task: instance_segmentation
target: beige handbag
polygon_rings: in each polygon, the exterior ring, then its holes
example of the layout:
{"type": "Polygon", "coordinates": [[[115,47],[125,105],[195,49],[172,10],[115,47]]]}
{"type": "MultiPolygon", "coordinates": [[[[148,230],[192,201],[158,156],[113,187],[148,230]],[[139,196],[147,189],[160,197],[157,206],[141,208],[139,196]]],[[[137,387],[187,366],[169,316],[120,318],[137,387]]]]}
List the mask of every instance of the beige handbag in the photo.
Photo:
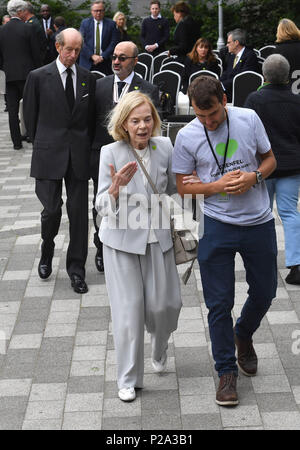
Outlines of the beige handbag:
{"type": "MultiPolygon", "coordinates": [[[[175,259],[176,266],[191,261],[191,264],[183,275],[182,278],[183,283],[186,284],[191,274],[192,269],[194,262],[197,257],[198,245],[198,241],[191,232],[190,230],[175,230],[174,225],[174,217],[171,217],[170,222],[171,236],[172,236],[175,259]]],[[[156,187],[137,153],[134,148],[131,148],[147,179],[152,189],[155,194],[160,195],[156,187]]]]}

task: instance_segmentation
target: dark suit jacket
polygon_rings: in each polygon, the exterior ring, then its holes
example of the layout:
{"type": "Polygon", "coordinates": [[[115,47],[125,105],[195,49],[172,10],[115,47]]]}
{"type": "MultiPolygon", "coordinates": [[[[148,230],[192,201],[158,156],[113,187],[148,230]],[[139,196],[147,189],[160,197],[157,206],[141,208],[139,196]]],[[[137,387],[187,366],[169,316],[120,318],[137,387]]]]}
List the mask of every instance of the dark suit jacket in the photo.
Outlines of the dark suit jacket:
{"type": "Polygon", "coordinates": [[[50,17],[50,24],[49,28],[53,31],[53,34],[49,36],[45,34],[44,25],[44,21],[42,18],[40,23],[43,30],[47,45],[46,46],[46,50],[44,60],[44,64],[47,64],[54,60],[57,56],[57,53],[53,51],[53,42],[55,43],[55,37],[53,41],[53,35],[55,34],[54,21],[52,17],[50,17]]]}
{"type": "Polygon", "coordinates": [[[95,78],[89,71],[76,65],[77,69],[77,83],[75,104],[72,113],[69,108],[60,75],[57,68],[56,61],[31,72],[28,77],[24,90],[24,117],[27,131],[33,143],[33,150],[31,168],[31,176],[40,179],[62,179],[66,173],[71,157],[72,167],[78,179],[85,180],[89,178],[89,169],[90,147],[93,135],[94,113],[95,78]]]}
{"type": "Polygon", "coordinates": [[[175,29],[173,41],[174,41],[174,45],[169,49],[171,55],[176,55],[181,58],[182,61],[184,61],[186,54],[190,52],[197,39],[200,37],[200,30],[196,23],[192,17],[188,15],[180,21],[177,25],[175,29]]]}
{"type": "Polygon", "coordinates": [[[47,40],[43,27],[41,23],[37,17],[33,15],[26,23],[33,27],[35,35],[40,47],[42,63],[45,64],[45,60],[47,51],[47,40]]]}
{"type": "Polygon", "coordinates": [[[223,73],[221,77],[221,81],[223,84],[226,91],[227,97],[229,102],[231,101],[232,91],[232,85],[234,76],[240,73],[247,71],[254,71],[259,73],[259,69],[258,64],[257,57],[255,53],[252,49],[245,48],[242,56],[234,68],[233,67],[235,56],[234,54],[231,54],[228,61],[227,69],[223,73]]]}
{"type": "MultiPolygon", "coordinates": [[[[112,138],[108,133],[106,127],[107,115],[115,105],[113,101],[113,91],[114,75],[110,75],[96,81],[96,127],[94,140],[92,146],[93,150],[100,150],[103,145],[113,142],[112,138]]],[[[158,87],[144,80],[135,74],[129,88],[129,92],[138,89],[149,95],[155,105],[158,106],[159,98],[159,94],[158,87]]]]}
{"type": "Polygon", "coordinates": [[[40,67],[42,63],[41,59],[39,43],[34,34],[32,27],[22,22],[21,20],[13,18],[4,26],[0,27],[0,67],[5,73],[7,82],[12,81],[17,81],[26,80],[28,73],[35,68],[40,67]]]}
{"type": "MultiPolygon", "coordinates": [[[[85,68],[90,69],[92,65],[91,57],[94,53],[95,44],[94,39],[95,34],[94,27],[94,17],[89,18],[85,19],[81,22],[80,29],[81,34],[83,35],[84,41],[83,47],[80,54],[79,64],[85,68]]],[[[114,48],[119,41],[119,33],[116,27],[116,23],[112,20],[104,17],[103,21],[103,25],[101,41],[102,57],[103,55],[104,60],[108,60],[113,53],[114,48]]]]}

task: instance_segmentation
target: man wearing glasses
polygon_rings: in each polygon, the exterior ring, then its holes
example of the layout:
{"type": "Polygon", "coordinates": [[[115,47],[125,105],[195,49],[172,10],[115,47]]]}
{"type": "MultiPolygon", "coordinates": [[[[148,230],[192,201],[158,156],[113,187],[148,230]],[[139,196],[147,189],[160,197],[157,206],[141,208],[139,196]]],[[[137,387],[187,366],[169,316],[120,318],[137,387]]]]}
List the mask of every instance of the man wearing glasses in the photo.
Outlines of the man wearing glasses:
{"type": "Polygon", "coordinates": [[[233,80],[234,76],[238,74],[246,71],[250,71],[259,72],[258,62],[257,57],[254,51],[250,48],[246,47],[246,32],[243,30],[238,28],[234,30],[227,33],[227,47],[230,54],[226,70],[223,73],[220,79],[225,89],[228,103],[232,101],[232,88],[233,80]]]}
{"type": "Polygon", "coordinates": [[[83,19],[80,26],[80,31],[84,39],[84,44],[80,56],[79,64],[84,67],[90,70],[96,70],[107,74],[111,74],[110,58],[113,52],[113,50],[119,39],[115,22],[109,18],[105,18],[105,4],[101,1],[93,1],[91,7],[91,11],[92,17],[83,19]]]}
{"type": "MultiPolygon", "coordinates": [[[[134,43],[129,41],[119,42],[115,48],[112,57],[112,70],[114,74],[97,80],[96,85],[96,127],[94,140],[92,146],[90,172],[94,187],[94,193],[93,204],[94,204],[98,188],[98,179],[100,152],[102,146],[114,141],[108,133],[106,127],[106,122],[107,116],[113,107],[117,104],[121,97],[134,90],[140,90],[144,93],[148,94],[152,100],[156,107],[159,102],[159,92],[158,87],[153,85],[139,76],[134,72],[134,68],[138,60],[138,49],[134,43]]],[[[98,235],[99,227],[97,221],[97,211],[93,207],[93,219],[95,228],[94,243],[97,249],[95,260],[96,267],[99,272],[104,272],[102,252],[102,245],[98,235]]]]}

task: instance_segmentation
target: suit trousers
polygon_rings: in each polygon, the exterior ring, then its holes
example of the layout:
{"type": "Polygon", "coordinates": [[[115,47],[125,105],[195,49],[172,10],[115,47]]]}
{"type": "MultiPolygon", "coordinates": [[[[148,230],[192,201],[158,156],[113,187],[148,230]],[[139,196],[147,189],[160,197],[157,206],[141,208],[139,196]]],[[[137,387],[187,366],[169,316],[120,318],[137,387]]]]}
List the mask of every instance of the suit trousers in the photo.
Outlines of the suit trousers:
{"type": "Polygon", "coordinates": [[[106,283],[111,307],[113,332],[117,362],[117,377],[119,389],[126,387],[143,388],[144,360],[144,325],[151,335],[152,349],[152,357],[158,361],[167,348],[170,335],[176,329],[179,315],[182,304],[181,300],[180,283],[175,262],[173,248],[163,254],[158,243],[147,244],[146,255],[132,254],[116,250],[104,245],[104,261],[106,269],[106,283]]]}
{"type": "Polygon", "coordinates": [[[22,141],[21,136],[19,118],[19,103],[23,96],[23,92],[25,83],[25,80],[21,80],[19,81],[12,81],[6,82],[6,95],[8,112],[9,120],[9,125],[11,137],[12,141],[15,146],[21,145],[22,141]]]}
{"type": "MultiPolygon", "coordinates": [[[[66,260],[66,266],[68,275],[76,274],[85,279],[85,265],[88,249],[88,180],[80,180],[76,178],[70,161],[67,172],[64,178],[67,197],[66,206],[69,222],[69,243],[66,260]]],[[[54,180],[36,179],[36,194],[44,208],[41,214],[41,234],[43,241],[43,252],[50,253],[54,247],[54,239],[58,232],[61,220],[63,200],[62,199],[62,180],[54,180]]]]}

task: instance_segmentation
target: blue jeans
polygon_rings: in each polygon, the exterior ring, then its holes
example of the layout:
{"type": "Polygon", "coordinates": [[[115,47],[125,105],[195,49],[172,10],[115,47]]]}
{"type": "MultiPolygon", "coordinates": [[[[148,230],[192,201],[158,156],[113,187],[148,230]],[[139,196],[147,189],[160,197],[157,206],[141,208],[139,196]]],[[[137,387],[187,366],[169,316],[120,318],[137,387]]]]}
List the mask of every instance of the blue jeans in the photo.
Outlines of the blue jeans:
{"type": "Polygon", "coordinates": [[[205,302],[209,310],[208,317],[209,330],[211,339],[213,357],[215,361],[215,368],[220,376],[226,373],[233,372],[237,374],[237,370],[231,311],[234,305],[235,286],[234,259],[237,252],[241,254],[246,272],[246,280],[249,286],[248,295],[240,316],[236,323],[236,333],[242,340],[250,340],[270,306],[273,299],[276,295],[277,281],[277,249],[275,228],[273,219],[263,224],[254,226],[240,226],[224,223],[205,216],[204,221],[204,236],[199,242],[198,255],[205,302]]]}
{"type": "Polygon", "coordinates": [[[289,267],[300,264],[300,214],[297,209],[297,205],[299,196],[300,182],[300,175],[293,176],[280,178],[275,178],[266,180],[267,189],[268,188],[271,210],[273,206],[274,194],[276,194],[276,200],[278,213],[282,221],[283,225],[285,241],[285,249],[286,267],[289,267]]]}

